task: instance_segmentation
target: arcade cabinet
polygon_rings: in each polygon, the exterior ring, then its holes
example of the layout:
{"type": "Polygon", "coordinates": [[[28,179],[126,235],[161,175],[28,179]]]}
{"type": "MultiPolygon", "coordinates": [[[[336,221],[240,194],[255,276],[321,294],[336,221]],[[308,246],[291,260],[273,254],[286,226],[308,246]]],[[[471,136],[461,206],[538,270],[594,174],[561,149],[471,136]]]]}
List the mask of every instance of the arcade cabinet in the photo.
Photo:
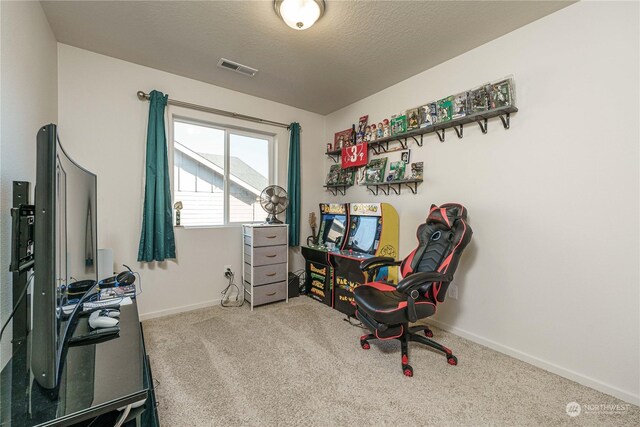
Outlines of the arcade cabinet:
{"type": "MultiPolygon", "coordinates": [[[[399,245],[399,220],[397,212],[394,207],[386,203],[351,203],[349,207],[349,227],[347,239],[342,249],[331,251],[329,258],[329,263],[333,270],[334,280],[334,298],[333,307],[348,316],[355,317],[355,308],[353,292],[354,288],[366,282],[367,278],[360,268],[360,264],[362,260],[376,256],[384,256],[397,258],[399,245]]],[[[397,282],[397,266],[380,270],[377,279],[397,282]]]]}
{"type": "Polygon", "coordinates": [[[346,242],[346,237],[348,229],[348,219],[349,209],[348,204],[330,204],[320,203],[320,225],[315,244],[310,243],[306,246],[302,246],[301,251],[305,259],[306,279],[305,286],[307,295],[329,306],[333,306],[333,274],[328,255],[330,250],[342,250],[346,242]]]}

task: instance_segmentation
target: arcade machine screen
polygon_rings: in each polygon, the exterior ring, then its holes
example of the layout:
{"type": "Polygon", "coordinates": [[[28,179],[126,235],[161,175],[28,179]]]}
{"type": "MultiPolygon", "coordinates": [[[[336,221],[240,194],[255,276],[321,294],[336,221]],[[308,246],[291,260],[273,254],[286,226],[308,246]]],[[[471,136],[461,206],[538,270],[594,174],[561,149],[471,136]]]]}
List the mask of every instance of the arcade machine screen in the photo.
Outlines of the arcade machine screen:
{"type": "Polygon", "coordinates": [[[321,226],[321,231],[322,237],[320,242],[325,244],[330,243],[339,248],[341,245],[346,225],[346,215],[324,215],[324,220],[321,226]]]}
{"type": "Polygon", "coordinates": [[[368,254],[374,254],[377,248],[377,245],[381,229],[381,218],[374,216],[354,216],[352,219],[352,223],[347,250],[348,249],[352,249],[353,251],[368,254]]]}

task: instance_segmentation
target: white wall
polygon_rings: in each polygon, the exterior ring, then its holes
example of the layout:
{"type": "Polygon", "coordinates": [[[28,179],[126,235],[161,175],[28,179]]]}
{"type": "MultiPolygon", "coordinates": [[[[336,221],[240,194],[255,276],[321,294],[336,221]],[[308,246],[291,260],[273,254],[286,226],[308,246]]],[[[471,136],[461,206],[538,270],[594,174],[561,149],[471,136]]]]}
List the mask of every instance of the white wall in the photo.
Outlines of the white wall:
{"type": "MultiPolygon", "coordinates": [[[[490,121],[488,134],[482,135],[478,126],[466,125],[464,139],[459,140],[450,129],[443,145],[431,134],[422,148],[412,147],[412,161],[425,161],[425,180],[416,196],[409,194],[377,198],[394,204],[401,217],[400,254],[406,254],[415,246],[415,227],[424,220],[430,203],[461,202],[467,206],[474,237],[462,260],[456,279],[459,290],[459,300],[448,299],[439,309],[437,320],[460,334],[636,404],[639,400],[639,205],[639,88],[638,3],[580,2],[327,116],[327,135],[349,127],[364,113],[377,122],[394,113],[511,74],[515,76],[519,112],[512,116],[510,131],[504,130],[498,118],[490,121]]],[[[328,200],[367,201],[375,199],[355,186],[343,198],[324,197],[328,200]]]]}
{"type": "MultiPolygon", "coordinates": [[[[135,95],[138,90],[149,92],[155,88],[175,99],[287,123],[297,121],[301,123],[302,198],[302,242],[310,232],[305,220],[306,213],[316,210],[318,199],[309,195],[309,191],[316,191],[322,178],[322,167],[313,167],[324,151],[324,116],[280,104],[68,46],[59,44],[59,132],[62,143],[72,158],[98,175],[98,246],[113,248],[115,265],[127,264],[141,270],[143,293],[139,299],[140,312],[145,318],[216,303],[226,283],[222,273],[224,265],[231,264],[239,281],[241,262],[241,229],[237,227],[176,229],[177,261],[145,265],[136,263],[141,224],[145,143],[149,103],[139,101],[135,95]]],[[[170,107],[168,113],[269,132],[276,134],[278,183],[286,188],[287,181],[288,133],[286,129],[262,125],[170,107]]],[[[299,254],[292,256],[293,267],[302,265],[299,254]]]]}
{"type": "MultiPolygon", "coordinates": [[[[13,180],[35,181],[35,163],[36,133],[42,125],[57,121],[57,48],[55,39],[39,2],[10,2],[2,1],[0,5],[1,23],[0,88],[0,252],[0,323],[4,323],[12,308],[11,276],[9,272],[11,231],[10,209],[12,205],[13,180]]],[[[2,340],[0,356],[0,366],[4,366],[10,355],[12,333],[9,325],[2,340]]]]}

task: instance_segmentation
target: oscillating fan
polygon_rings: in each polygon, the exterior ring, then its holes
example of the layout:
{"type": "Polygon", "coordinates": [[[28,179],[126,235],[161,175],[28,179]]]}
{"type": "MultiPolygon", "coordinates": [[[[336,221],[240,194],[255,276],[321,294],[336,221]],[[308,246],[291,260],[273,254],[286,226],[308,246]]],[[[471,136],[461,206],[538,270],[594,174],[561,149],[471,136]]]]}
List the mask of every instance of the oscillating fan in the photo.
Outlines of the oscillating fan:
{"type": "Polygon", "coordinates": [[[282,221],[277,219],[276,215],[285,211],[289,202],[287,192],[282,187],[275,185],[270,185],[261,192],[259,199],[261,206],[269,215],[265,221],[269,224],[282,224],[282,221]]]}

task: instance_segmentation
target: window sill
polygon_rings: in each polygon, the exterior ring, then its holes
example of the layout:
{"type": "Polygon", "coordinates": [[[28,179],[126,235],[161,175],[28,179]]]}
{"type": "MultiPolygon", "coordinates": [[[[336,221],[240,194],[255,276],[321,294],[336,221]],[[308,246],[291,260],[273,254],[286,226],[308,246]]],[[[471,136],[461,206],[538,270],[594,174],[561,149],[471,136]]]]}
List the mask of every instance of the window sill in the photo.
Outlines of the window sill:
{"type": "Polygon", "coordinates": [[[246,224],[263,224],[263,221],[250,222],[246,221],[248,222],[235,223],[220,225],[202,225],[198,226],[194,225],[190,226],[186,226],[182,225],[178,226],[174,225],[173,228],[176,229],[183,229],[187,230],[194,229],[198,230],[207,229],[215,229],[236,228],[240,228],[246,224]]]}

